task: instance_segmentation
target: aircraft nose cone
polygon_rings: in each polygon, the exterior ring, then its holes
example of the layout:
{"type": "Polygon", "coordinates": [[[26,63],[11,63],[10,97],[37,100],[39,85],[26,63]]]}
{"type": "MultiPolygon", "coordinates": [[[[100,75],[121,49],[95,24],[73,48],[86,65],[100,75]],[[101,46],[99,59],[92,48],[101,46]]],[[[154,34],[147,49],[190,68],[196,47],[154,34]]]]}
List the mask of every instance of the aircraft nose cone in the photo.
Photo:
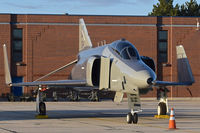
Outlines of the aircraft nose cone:
{"type": "Polygon", "coordinates": [[[150,85],[152,85],[152,83],[154,79],[152,77],[147,79],[147,83],[150,85]]]}

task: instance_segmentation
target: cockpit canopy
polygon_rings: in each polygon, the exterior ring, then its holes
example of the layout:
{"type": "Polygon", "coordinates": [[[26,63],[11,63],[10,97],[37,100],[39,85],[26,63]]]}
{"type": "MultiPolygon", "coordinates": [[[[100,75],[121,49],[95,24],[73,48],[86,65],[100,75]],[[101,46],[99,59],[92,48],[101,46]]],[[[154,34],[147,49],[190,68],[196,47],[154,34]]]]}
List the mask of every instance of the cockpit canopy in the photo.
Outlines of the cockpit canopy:
{"type": "Polygon", "coordinates": [[[120,41],[116,41],[111,44],[112,49],[123,58],[126,59],[130,60],[131,59],[135,59],[139,60],[140,58],[138,53],[136,49],[131,43],[127,41],[123,41],[119,40],[120,41]]]}

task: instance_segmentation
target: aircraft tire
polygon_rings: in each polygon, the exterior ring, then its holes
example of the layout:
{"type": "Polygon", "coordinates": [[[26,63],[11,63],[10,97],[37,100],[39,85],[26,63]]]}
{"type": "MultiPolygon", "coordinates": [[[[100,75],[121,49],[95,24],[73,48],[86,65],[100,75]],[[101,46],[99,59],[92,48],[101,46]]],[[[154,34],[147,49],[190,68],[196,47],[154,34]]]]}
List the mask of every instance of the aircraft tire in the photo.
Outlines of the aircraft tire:
{"type": "Polygon", "coordinates": [[[131,124],[133,120],[133,116],[130,111],[127,115],[127,123],[130,124],[131,124]]]}
{"type": "Polygon", "coordinates": [[[158,115],[166,115],[167,109],[166,104],[164,102],[160,102],[158,105],[158,115]]]}
{"type": "Polygon", "coordinates": [[[70,94],[71,92],[70,97],[70,101],[79,101],[79,95],[77,91],[71,91],[70,94]]]}
{"type": "Polygon", "coordinates": [[[39,105],[39,109],[40,115],[46,115],[46,106],[44,102],[40,102],[39,105]]]}
{"type": "Polygon", "coordinates": [[[135,112],[132,118],[134,119],[132,119],[133,123],[133,124],[137,124],[138,122],[138,114],[136,113],[135,112]]]}

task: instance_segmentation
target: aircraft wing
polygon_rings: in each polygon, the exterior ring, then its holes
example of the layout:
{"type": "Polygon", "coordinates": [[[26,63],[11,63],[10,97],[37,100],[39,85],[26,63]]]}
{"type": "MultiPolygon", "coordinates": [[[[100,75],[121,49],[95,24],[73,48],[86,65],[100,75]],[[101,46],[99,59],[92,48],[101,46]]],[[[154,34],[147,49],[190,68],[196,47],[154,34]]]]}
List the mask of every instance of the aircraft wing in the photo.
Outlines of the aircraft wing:
{"type": "Polygon", "coordinates": [[[86,81],[84,80],[57,80],[53,81],[41,81],[29,82],[13,83],[8,84],[11,86],[86,86],[86,81]]]}
{"type": "MultiPolygon", "coordinates": [[[[3,48],[4,56],[5,78],[6,84],[10,86],[86,86],[86,80],[63,80],[47,81],[39,81],[29,82],[13,83],[12,82],[9,69],[8,59],[7,54],[6,46],[4,43],[3,48]]],[[[76,60],[72,62],[54,71],[53,71],[50,73],[39,79],[37,80],[39,80],[48,76],[54,73],[63,69],[68,66],[77,62],[77,60],[76,60]]]]}
{"type": "Polygon", "coordinates": [[[187,86],[192,85],[193,82],[175,82],[161,81],[153,81],[153,86],[187,86]]]}
{"type": "Polygon", "coordinates": [[[193,84],[195,82],[192,72],[189,62],[187,57],[183,46],[181,45],[177,46],[176,45],[177,57],[177,68],[178,72],[177,70],[178,76],[178,82],[174,82],[162,81],[153,81],[152,84],[154,86],[180,86],[184,85],[188,86],[193,84]]]}

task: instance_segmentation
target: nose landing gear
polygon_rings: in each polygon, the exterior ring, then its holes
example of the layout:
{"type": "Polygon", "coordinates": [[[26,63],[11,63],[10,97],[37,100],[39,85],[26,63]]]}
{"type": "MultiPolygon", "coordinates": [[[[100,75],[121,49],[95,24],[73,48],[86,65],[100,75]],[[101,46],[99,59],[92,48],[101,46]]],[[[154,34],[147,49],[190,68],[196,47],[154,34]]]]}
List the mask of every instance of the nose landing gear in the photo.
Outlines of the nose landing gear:
{"type": "Polygon", "coordinates": [[[137,88],[137,93],[135,94],[127,94],[128,100],[128,105],[131,110],[132,111],[128,113],[127,116],[127,123],[129,124],[134,123],[132,124],[137,124],[138,122],[138,116],[137,112],[141,112],[141,107],[139,93],[137,88]]]}
{"type": "Polygon", "coordinates": [[[127,123],[129,124],[134,123],[132,124],[137,124],[138,120],[138,114],[137,113],[133,113],[133,115],[130,111],[127,115],[127,123]]]}

